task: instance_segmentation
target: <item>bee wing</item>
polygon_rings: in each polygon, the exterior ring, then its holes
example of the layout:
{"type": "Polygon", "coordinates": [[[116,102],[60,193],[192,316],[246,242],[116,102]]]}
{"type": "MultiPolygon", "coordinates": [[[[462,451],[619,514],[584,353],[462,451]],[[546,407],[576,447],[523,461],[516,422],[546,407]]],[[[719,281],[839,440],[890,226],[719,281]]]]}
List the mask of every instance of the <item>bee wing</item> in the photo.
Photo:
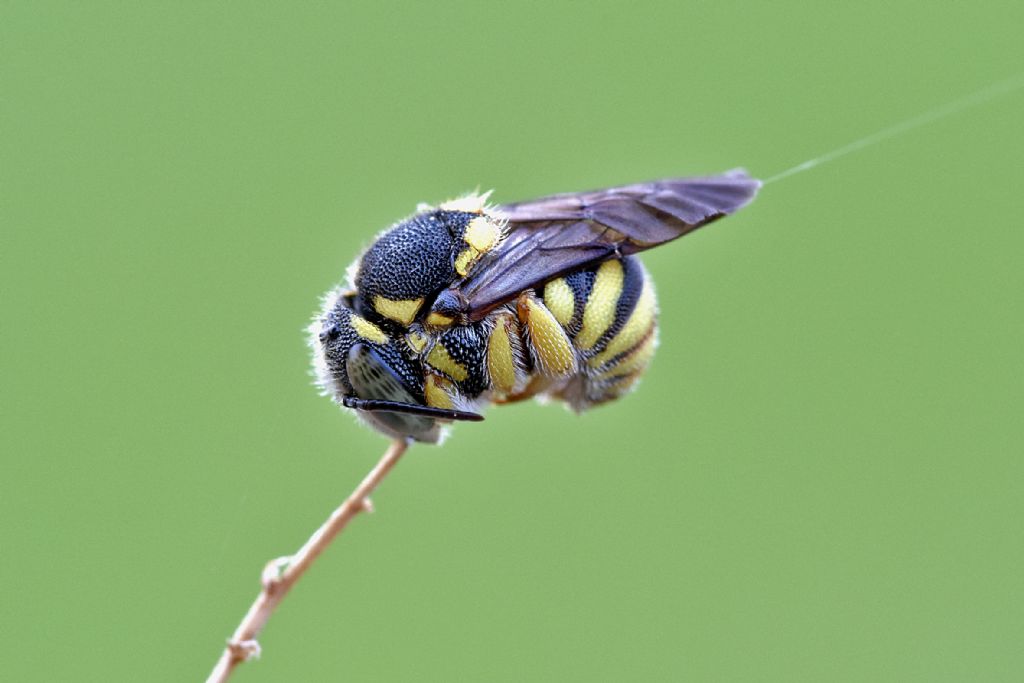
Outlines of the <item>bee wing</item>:
{"type": "Polygon", "coordinates": [[[472,320],[480,320],[490,310],[512,299],[522,291],[586,266],[620,255],[627,255],[651,248],[682,236],[701,226],[738,210],[753,200],[761,184],[740,168],[717,176],[663,180],[580,193],[561,194],[535,200],[498,206],[493,214],[508,224],[505,239],[475,266],[467,278],[452,287],[457,290],[472,320]]]}

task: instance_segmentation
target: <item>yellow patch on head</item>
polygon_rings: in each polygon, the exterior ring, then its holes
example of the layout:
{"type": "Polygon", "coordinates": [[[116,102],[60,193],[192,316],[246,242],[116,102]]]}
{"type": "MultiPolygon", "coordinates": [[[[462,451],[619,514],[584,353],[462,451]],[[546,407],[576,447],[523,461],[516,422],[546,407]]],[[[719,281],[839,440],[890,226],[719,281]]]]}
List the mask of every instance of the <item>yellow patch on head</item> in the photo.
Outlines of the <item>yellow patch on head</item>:
{"type": "Polygon", "coordinates": [[[603,351],[589,360],[587,364],[596,369],[616,356],[629,350],[644,338],[650,331],[656,315],[656,300],[653,286],[649,278],[645,278],[641,293],[629,318],[625,324],[611,340],[603,351]]]}
{"type": "Polygon", "coordinates": [[[386,344],[388,339],[384,332],[376,325],[360,316],[354,314],[350,316],[350,323],[352,327],[361,338],[380,344],[386,344]]]}
{"type": "Polygon", "coordinates": [[[466,243],[481,253],[485,253],[491,250],[500,240],[502,231],[500,226],[485,216],[481,216],[471,220],[466,229],[463,238],[466,243]]]}
{"type": "Polygon", "coordinates": [[[531,295],[525,294],[519,298],[519,315],[527,326],[533,348],[538,358],[542,371],[547,374],[559,376],[573,374],[576,369],[576,357],[571,343],[564,330],[549,310],[541,302],[531,295]]]}
{"type": "Polygon", "coordinates": [[[428,373],[425,378],[424,395],[425,393],[425,401],[428,406],[446,409],[450,409],[454,408],[453,396],[455,391],[453,386],[444,378],[428,373]]]}
{"type": "Polygon", "coordinates": [[[622,291],[624,275],[622,264],[615,259],[603,263],[598,269],[592,289],[585,305],[581,330],[575,340],[578,347],[585,350],[591,348],[614,322],[617,304],[622,291]]]}
{"type": "Polygon", "coordinates": [[[516,369],[512,345],[506,320],[506,316],[501,316],[498,320],[490,336],[487,351],[487,358],[488,372],[494,389],[503,394],[511,393],[515,387],[516,379],[516,369]]]}
{"type": "Polygon", "coordinates": [[[429,325],[436,327],[448,327],[454,322],[454,318],[444,314],[436,312],[432,312],[428,314],[425,322],[429,325]]]}
{"type": "Polygon", "coordinates": [[[544,303],[563,327],[568,325],[575,313],[575,295],[564,278],[558,278],[548,282],[544,289],[544,303]]]}
{"type": "Polygon", "coordinates": [[[465,277],[470,271],[472,267],[480,257],[480,253],[472,247],[466,247],[456,258],[454,265],[456,271],[460,276],[465,277]]]}
{"type": "Polygon", "coordinates": [[[376,295],[373,300],[373,307],[382,316],[406,326],[410,325],[419,309],[424,302],[423,298],[407,300],[394,300],[380,295],[376,295]]]}
{"type": "Polygon", "coordinates": [[[438,341],[426,356],[425,360],[427,364],[452,378],[457,381],[464,381],[468,376],[468,372],[465,366],[452,359],[449,353],[442,343],[438,341]]]}

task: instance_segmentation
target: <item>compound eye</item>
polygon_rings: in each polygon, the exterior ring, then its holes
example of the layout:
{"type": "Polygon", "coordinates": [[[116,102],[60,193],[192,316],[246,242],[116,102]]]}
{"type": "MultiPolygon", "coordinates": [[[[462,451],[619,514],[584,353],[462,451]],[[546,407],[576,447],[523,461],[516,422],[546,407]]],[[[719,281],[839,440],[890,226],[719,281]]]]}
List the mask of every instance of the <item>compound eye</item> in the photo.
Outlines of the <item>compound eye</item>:
{"type": "Polygon", "coordinates": [[[365,399],[377,399],[413,403],[420,403],[404,385],[396,369],[391,367],[378,352],[366,343],[356,343],[349,350],[347,360],[347,369],[350,381],[357,397],[365,399]]]}
{"type": "MultiPolygon", "coordinates": [[[[349,351],[346,363],[347,373],[356,398],[417,405],[423,404],[405,386],[395,368],[391,367],[378,351],[366,343],[356,343],[349,351]]],[[[403,437],[410,436],[420,441],[433,442],[439,438],[440,431],[433,419],[404,413],[383,411],[379,412],[362,412],[361,416],[379,430],[389,435],[403,437]]]]}

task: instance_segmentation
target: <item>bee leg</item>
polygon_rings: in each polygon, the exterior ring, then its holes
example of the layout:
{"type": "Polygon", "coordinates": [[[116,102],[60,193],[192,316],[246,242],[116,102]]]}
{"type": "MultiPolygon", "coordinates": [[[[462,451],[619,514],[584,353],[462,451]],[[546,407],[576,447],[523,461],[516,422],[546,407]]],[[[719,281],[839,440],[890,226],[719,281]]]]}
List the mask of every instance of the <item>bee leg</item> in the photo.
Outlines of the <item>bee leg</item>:
{"type": "Polygon", "coordinates": [[[486,357],[487,373],[492,400],[496,402],[506,402],[506,398],[517,393],[525,383],[528,363],[523,346],[521,326],[516,316],[510,310],[504,310],[492,316],[493,324],[488,333],[486,357]]]}
{"type": "Polygon", "coordinates": [[[536,365],[545,376],[564,377],[574,375],[578,369],[576,353],[572,344],[564,329],[549,309],[531,292],[522,292],[517,301],[517,312],[529,338],[528,347],[536,365]]]}
{"type": "Polygon", "coordinates": [[[458,401],[459,393],[454,383],[446,377],[440,375],[433,372],[426,372],[424,379],[424,392],[426,405],[434,409],[457,412],[456,407],[458,401]]]}

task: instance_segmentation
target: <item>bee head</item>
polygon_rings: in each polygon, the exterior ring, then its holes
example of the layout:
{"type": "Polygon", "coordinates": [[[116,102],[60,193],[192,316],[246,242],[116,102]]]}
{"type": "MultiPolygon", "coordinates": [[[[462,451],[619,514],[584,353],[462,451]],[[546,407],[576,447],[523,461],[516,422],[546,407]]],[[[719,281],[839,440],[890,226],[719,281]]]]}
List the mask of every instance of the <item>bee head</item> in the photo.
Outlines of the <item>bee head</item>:
{"type": "Polygon", "coordinates": [[[351,311],[344,296],[334,297],[333,305],[313,323],[310,330],[318,385],[338,403],[355,410],[358,416],[375,429],[392,438],[408,438],[433,444],[441,438],[441,427],[433,416],[416,414],[415,409],[424,403],[422,380],[423,375],[416,361],[405,354],[400,344],[381,327],[351,311]],[[403,409],[407,405],[413,413],[403,409]]]}

